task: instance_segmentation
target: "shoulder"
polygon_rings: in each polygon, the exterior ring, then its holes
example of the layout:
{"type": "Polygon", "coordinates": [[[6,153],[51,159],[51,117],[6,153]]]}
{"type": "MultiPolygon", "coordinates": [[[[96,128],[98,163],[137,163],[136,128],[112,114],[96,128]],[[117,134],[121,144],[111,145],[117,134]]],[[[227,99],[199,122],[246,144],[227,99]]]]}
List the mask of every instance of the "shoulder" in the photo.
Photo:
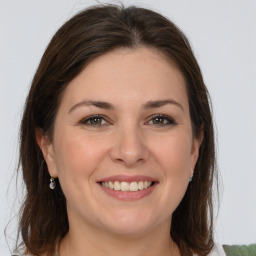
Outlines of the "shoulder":
{"type": "Polygon", "coordinates": [[[226,255],[222,246],[217,244],[215,244],[213,249],[208,256],[226,256],[226,255]]]}
{"type": "MultiPolygon", "coordinates": [[[[33,256],[31,254],[27,255],[29,254],[13,254],[10,256],[33,256]]],[[[43,256],[45,255],[40,255],[43,256]]]]}
{"type": "MultiPolygon", "coordinates": [[[[226,255],[222,246],[217,244],[215,244],[212,250],[207,256],[226,256],[226,255]]],[[[194,256],[197,256],[197,254],[194,254],[194,256]]]]}
{"type": "Polygon", "coordinates": [[[223,247],[227,255],[256,255],[256,242],[255,244],[245,245],[223,245],[223,247]]]}
{"type": "Polygon", "coordinates": [[[31,256],[33,255],[29,255],[25,253],[19,252],[16,253],[11,255],[12,256],[31,256]]]}
{"type": "MultiPolygon", "coordinates": [[[[23,254],[13,254],[10,256],[31,256],[33,255],[23,254]]],[[[57,255],[58,254],[54,254],[53,256],[57,255]]],[[[42,256],[46,255],[44,254],[45,255],[40,255],[42,256]]]]}

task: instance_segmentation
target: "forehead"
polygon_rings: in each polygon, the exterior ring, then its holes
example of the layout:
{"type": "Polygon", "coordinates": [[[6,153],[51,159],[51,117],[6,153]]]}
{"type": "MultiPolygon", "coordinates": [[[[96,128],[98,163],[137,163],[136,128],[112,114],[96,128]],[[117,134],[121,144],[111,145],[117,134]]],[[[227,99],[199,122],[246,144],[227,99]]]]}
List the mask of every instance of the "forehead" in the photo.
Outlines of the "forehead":
{"type": "Polygon", "coordinates": [[[185,80],[181,72],[175,63],[168,59],[161,53],[156,50],[142,47],[134,49],[117,49],[102,55],[92,60],[78,76],[73,79],[67,87],[63,95],[62,101],[70,105],[84,99],[108,101],[112,101],[117,104],[137,101],[137,103],[143,104],[144,101],[157,100],[165,98],[171,98],[175,97],[177,100],[181,101],[186,105],[187,97],[185,80]]]}

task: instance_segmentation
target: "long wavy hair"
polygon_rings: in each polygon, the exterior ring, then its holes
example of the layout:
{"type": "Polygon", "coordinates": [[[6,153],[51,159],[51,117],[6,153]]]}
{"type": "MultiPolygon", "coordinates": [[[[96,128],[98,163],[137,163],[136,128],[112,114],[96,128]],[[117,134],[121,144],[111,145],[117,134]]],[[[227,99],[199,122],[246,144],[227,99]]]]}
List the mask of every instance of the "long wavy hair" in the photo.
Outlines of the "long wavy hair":
{"type": "Polygon", "coordinates": [[[177,244],[182,256],[191,255],[195,253],[200,256],[207,255],[213,247],[213,186],[215,167],[215,152],[213,123],[209,96],[198,64],[191,49],[189,42],[177,26],[165,17],[151,10],[132,6],[126,8],[122,5],[97,5],[81,11],[65,23],[55,34],[49,44],[41,60],[32,82],[31,88],[27,97],[20,130],[20,165],[26,189],[26,195],[20,211],[20,218],[18,236],[22,242],[17,244],[17,248],[26,248],[26,253],[30,255],[52,255],[57,242],[69,231],[65,197],[58,182],[55,190],[49,190],[49,173],[41,151],[37,144],[35,134],[36,129],[40,128],[52,139],[55,119],[63,92],[69,84],[86,66],[93,59],[114,49],[121,48],[129,48],[146,47],[158,50],[168,58],[175,62],[185,77],[192,126],[194,136],[198,137],[203,126],[204,138],[200,148],[199,157],[194,172],[193,180],[190,184],[183,199],[173,214],[170,235],[177,244]]]}

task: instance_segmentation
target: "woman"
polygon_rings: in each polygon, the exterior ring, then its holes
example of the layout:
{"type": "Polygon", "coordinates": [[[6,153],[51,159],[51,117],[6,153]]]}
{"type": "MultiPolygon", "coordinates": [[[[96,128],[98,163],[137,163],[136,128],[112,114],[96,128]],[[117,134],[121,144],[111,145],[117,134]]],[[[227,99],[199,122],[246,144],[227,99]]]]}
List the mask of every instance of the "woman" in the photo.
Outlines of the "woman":
{"type": "Polygon", "coordinates": [[[26,198],[21,211],[20,227],[19,231],[22,239],[19,249],[26,255],[57,255],[61,256],[118,255],[214,255],[212,193],[215,165],[214,137],[213,126],[208,94],[199,67],[186,38],[174,24],[159,14],[143,8],[106,5],[89,8],[76,15],[63,25],[54,36],[44,54],[34,78],[26,103],[21,126],[20,161],[27,190],[26,198]]]}

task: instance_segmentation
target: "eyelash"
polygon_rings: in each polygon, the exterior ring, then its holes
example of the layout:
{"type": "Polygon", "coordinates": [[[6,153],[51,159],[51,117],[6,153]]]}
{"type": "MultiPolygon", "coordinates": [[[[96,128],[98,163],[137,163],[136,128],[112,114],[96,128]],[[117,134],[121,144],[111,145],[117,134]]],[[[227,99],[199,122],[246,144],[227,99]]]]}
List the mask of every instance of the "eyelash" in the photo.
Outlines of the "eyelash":
{"type": "MultiPolygon", "coordinates": [[[[145,124],[148,124],[155,119],[164,119],[164,122],[168,121],[166,122],[168,123],[158,124],[152,124],[153,126],[160,127],[175,125],[176,123],[174,119],[168,116],[161,114],[157,114],[150,117],[152,118],[145,124]]],[[[80,123],[83,125],[95,127],[101,127],[106,125],[108,124],[89,124],[88,122],[98,119],[99,120],[105,120],[107,122],[105,117],[101,115],[93,115],[81,120],[80,123]]]]}
{"type": "Polygon", "coordinates": [[[175,125],[176,123],[174,119],[168,116],[161,114],[155,114],[157,115],[153,115],[148,123],[154,119],[158,118],[159,119],[165,119],[163,120],[168,122],[167,123],[161,124],[151,124],[155,126],[159,126],[161,127],[175,125]]]}
{"type": "Polygon", "coordinates": [[[83,125],[95,127],[101,127],[105,125],[107,124],[89,124],[88,122],[96,119],[103,120],[105,120],[107,122],[105,117],[101,115],[93,115],[91,116],[90,116],[86,118],[81,120],[80,123],[83,125]]]}

